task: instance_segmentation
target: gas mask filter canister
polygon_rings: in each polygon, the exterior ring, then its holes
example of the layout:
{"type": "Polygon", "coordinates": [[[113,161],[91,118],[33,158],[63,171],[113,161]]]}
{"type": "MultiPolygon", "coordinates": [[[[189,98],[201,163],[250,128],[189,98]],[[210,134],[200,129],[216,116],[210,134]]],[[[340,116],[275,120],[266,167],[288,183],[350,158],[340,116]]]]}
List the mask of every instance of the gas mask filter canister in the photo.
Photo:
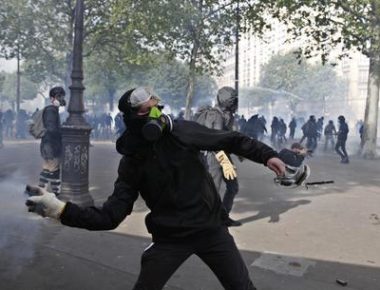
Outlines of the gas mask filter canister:
{"type": "Polygon", "coordinates": [[[162,113],[159,108],[155,107],[152,107],[149,114],[148,118],[148,122],[143,126],[142,131],[143,137],[147,140],[153,142],[158,140],[162,135],[164,131],[171,131],[173,127],[173,123],[170,117],[169,116],[162,113]]]}

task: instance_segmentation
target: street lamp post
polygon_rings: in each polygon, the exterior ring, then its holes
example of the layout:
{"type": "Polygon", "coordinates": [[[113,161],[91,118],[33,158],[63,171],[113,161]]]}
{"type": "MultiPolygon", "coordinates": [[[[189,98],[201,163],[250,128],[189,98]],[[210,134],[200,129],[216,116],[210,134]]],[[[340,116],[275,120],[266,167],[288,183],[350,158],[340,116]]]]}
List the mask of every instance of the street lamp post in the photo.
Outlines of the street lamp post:
{"type": "Polygon", "coordinates": [[[239,94],[239,38],[240,20],[240,16],[239,1],[237,2],[236,13],[236,22],[235,39],[236,43],[235,41],[235,89],[237,94],[239,94]]]}
{"type": "Polygon", "coordinates": [[[84,110],[83,93],[84,89],[83,82],[83,64],[82,60],[83,32],[84,5],[83,0],[77,0],[75,10],[75,32],[73,52],[73,67],[71,75],[72,83],[70,87],[70,98],[68,108],[69,116],[62,126],[62,140],[63,150],[62,173],[62,186],[60,196],[61,200],[71,201],[79,205],[84,206],[93,205],[93,200],[89,193],[89,175],[88,171],[89,165],[89,137],[91,130],[90,126],[83,117],[84,110]]]}

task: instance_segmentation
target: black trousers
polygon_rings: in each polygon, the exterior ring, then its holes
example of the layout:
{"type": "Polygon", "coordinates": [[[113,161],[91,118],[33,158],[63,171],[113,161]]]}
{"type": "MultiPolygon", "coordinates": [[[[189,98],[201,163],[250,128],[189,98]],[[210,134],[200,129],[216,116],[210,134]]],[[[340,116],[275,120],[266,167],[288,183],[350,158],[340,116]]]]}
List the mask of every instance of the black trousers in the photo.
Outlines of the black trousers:
{"type": "Polygon", "coordinates": [[[225,194],[224,194],[222,203],[228,213],[230,213],[231,212],[235,196],[237,195],[239,190],[239,186],[237,178],[236,178],[232,180],[227,180],[227,179],[223,177],[224,183],[225,181],[226,187],[225,194]]]}
{"type": "Polygon", "coordinates": [[[237,248],[232,236],[229,233],[226,227],[218,229],[177,242],[156,242],[145,250],[142,256],[140,273],[137,281],[133,289],[136,290],[161,290],[169,279],[184,261],[194,254],[198,256],[203,262],[207,264],[217,277],[225,289],[230,290],[256,290],[249,276],[247,268],[237,248]]]}
{"type": "Polygon", "coordinates": [[[335,147],[335,151],[339,154],[342,160],[349,157],[346,151],[346,140],[344,139],[338,139],[335,147]]]}

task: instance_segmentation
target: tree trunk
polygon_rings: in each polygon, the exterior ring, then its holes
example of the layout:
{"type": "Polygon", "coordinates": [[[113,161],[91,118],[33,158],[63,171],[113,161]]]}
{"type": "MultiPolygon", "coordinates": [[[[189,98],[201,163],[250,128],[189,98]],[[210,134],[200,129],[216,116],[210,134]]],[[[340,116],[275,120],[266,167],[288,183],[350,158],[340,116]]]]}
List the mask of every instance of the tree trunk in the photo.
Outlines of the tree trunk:
{"type": "Polygon", "coordinates": [[[113,112],[114,108],[114,100],[115,90],[108,90],[108,94],[109,110],[111,112],[113,112]]]}
{"type": "Polygon", "coordinates": [[[363,147],[362,154],[364,158],[368,159],[372,159],[376,157],[377,133],[378,112],[379,102],[379,90],[380,86],[379,79],[379,70],[380,62],[377,56],[374,56],[370,58],[369,76],[368,83],[368,92],[367,96],[365,113],[364,130],[364,134],[363,147]]]}
{"type": "Polygon", "coordinates": [[[18,113],[20,109],[20,73],[20,57],[19,46],[18,44],[17,55],[17,76],[16,93],[16,112],[18,113]]]}
{"type": "Polygon", "coordinates": [[[66,54],[66,67],[64,83],[66,93],[70,92],[69,91],[69,87],[71,86],[71,81],[72,63],[72,53],[71,51],[67,53],[66,54]]]}
{"type": "MultiPolygon", "coordinates": [[[[68,50],[66,53],[65,59],[66,67],[64,83],[66,92],[68,95],[69,89],[71,85],[71,77],[73,62],[73,51],[74,31],[75,13],[75,9],[72,9],[68,24],[69,26],[69,30],[67,36],[68,50]]],[[[71,8],[71,2],[72,1],[68,2],[69,8],[71,8]]]]}
{"type": "Polygon", "coordinates": [[[194,95],[195,77],[196,62],[199,46],[199,42],[196,34],[194,41],[194,45],[191,52],[191,57],[189,65],[189,74],[187,92],[186,97],[185,114],[184,118],[188,121],[191,117],[191,110],[193,95],[194,95]]]}
{"type": "Polygon", "coordinates": [[[189,74],[187,92],[186,97],[185,114],[184,118],[187,120],[190,120],[191,118],[191,110],[192,102],[194,91],[195,78],[194,73],[193,71],[190,71],[189,74]]]}

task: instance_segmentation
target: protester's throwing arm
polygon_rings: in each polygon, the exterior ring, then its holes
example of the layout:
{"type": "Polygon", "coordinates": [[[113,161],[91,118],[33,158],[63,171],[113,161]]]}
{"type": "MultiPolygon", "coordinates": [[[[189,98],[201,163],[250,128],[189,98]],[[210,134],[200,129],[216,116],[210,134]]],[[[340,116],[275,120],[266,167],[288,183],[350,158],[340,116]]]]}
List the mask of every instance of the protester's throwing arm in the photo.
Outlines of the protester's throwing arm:
{"type": "MultiPolygon", "coordinates": [[[[195,122],[187,121],[178,121],[174,123],[172,133],[180,141],[198,150],[215,151],[220,151],[222,150],[230,154],[232,153],[236,155],[244,157],[252,161],[263,164],[268,166],[268,161],[273,158],[277,158],[275,164],[280,166],[280,176],[285,172],[285,166],[282,161],[278,159],[278,153],[270,147],[263,143],[238,132],[217,130],[210,129],[195,122]]],[[[268,167],[273,170],[275,167],[268,167]]]]}

